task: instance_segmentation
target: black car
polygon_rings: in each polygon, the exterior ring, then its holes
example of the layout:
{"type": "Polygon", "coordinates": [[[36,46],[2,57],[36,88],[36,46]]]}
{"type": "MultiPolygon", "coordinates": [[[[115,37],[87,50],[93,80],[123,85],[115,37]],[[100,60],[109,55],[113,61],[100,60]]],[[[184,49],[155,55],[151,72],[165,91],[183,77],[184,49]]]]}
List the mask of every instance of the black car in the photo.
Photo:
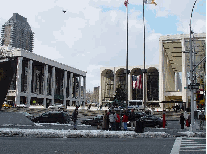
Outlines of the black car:
{"type": "Polygon", "coordinates": [[[81,123],[86,125],[97,126],[99,125],[100,127],[102,125],[103,119],[103,115],[98,115],[93,118],[90,118],[82,121],[81,123]]]}
{"type": "Polygon", "coordinates": [[[58,123],[56,122],[63,123],[69,123],[70,121],[70,117],[68,113],[66,112],[51,111],[49,112],[43,113],[43,114],[39,116],[34,118],[32,121],[40,123],[58,123]]]}
{"type": "MultiPolygon", "coordinates": [[[[146,115],[148,116],[144,116],[139,119],[144,122],[144,127],[162,127],[163,125],[163,120],[160,118],[153,115],[146,115]]],[[[164,125],[167,126],[167,123],[164,125]]]]}

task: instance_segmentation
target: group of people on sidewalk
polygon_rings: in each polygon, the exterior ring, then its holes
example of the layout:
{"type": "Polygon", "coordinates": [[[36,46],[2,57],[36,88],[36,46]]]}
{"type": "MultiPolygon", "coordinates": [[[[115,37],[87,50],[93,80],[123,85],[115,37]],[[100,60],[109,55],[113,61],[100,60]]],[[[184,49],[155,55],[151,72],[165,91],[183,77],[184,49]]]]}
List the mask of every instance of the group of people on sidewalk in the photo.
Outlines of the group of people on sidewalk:
{"type": "Polygon", "coordinates": [[[120,116],[116,110],[116,112],[112,109],[111,111],[110,109],[108,113],[106,109],[105,112],[103,119],[103,123],[102,128],[104,130],[109,130],[116,131],[121,130],[121,120],[122,119],[123,126],[123,130],[127,131],[127,123],[130,119],[131,125],[132,130],[134,125],[135,127],[135,115],[133,109],[130,114],[129,116],[127,110],[124,111],[124,113],[123,117],[124,118],[120,118],[120,116]]]}
{"type": "MultiPolygon", "coordinates": [[[[185,122],[186,122],[186,126],[189,127],[190,127],[191,121],[191,113],[189,114],[187,119],[186,120],[183,113],[181,113],[180,119],[181,129],[184,129],[185,122]]],[[[199,115],[200,125],[200,129],[203,130],[203,129],[205,118],[204,112],[203,112],[199,115]]]]}

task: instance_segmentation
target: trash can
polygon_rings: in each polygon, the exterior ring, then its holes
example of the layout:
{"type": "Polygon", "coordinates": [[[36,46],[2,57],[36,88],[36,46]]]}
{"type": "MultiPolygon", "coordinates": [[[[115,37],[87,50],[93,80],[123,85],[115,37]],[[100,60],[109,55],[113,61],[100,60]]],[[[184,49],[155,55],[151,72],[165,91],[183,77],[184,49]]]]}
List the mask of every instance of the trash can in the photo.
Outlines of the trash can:
{"type": "Polygon", "coordinates": [[[136,121],[135,132],[138,133],[144,133],[144,122],[140,120],[138,120],[136,121]]]}

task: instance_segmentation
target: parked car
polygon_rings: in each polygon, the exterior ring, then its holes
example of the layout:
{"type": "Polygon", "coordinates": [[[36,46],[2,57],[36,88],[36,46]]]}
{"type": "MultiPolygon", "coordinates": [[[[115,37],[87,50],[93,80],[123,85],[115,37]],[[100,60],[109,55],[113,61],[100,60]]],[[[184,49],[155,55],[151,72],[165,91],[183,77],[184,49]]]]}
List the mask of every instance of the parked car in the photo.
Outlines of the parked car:
{"type": "Polygon", "coordinates": [[[4,108],[9,108],[13,106],[9,105],[7,102],[4,102],[2,106],[4,108]]]}
{"type": "Polygon", "coordinates": [[[56,122],[61,123],[69,123],[70,121],[70,117],[68,113],[67,112],[52,111],[44,113],[39,116],[34,118],[32,121],[40,123],[58,123],[56,122]]]}
{"type": "MultiPolygon", "coordinates": [[[[163,119],[160,118],[153,115],[146,115],[148,116],[144,116],[139,119],[144,122],[144,127],[162,127],[163,125],[163,119]]],[[[167,123],[164,125],[167,126],[167,123]]]]}
{"type": "Polygon", "coordinates": [[[24,108],[28,107],[24,104],[19,104],[15,106],[18,108],[24,108]]]}
{"type": "Polygon", "coordinates": [[[26,112],[18,112],[21,113],[29,119],[32,120],[34,119],[34,116],[26,112]]]}
{"type": "Polygon", "coordinates": [[[51,105],[47,108],[52,109],[65,109],[65,106],[64,105],[60,103],[55,103],[57,104],[51,105]]]}
{"type": "Polygon", "coordinates": [[[100,125],[101,127],[103,120],[103,115],[98,115],[93,118],[89,118],[82,121],[81,123],[87,125],[96,126],[100,125]]]}

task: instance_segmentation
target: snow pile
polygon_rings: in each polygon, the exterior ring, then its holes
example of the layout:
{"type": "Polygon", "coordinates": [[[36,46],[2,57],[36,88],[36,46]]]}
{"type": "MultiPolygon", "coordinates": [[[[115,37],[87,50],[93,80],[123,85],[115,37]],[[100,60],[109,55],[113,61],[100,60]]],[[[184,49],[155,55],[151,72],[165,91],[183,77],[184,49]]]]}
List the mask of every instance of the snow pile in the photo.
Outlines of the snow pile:
{"type": "Polygon", "coordinates": [[[188,131],[184,132],[177,132],[180,134],[190,137],[206,137],[206,132],[195,132],[195,133],[188,131]]]}
{"type": "Polygon", "coordinates": [[[47,138],[141,138],[139,137],[146,138],[163,138],[170,137],[170,135],[164,132],[153,132],[137,133],[133,131],[114,131],[94,130],[64,130],[44,129],[27,129],[7,128],[0,128],[0,136],[3,137],[12,137],[16,136],[21,137],[28,137],[47,138]]]}

